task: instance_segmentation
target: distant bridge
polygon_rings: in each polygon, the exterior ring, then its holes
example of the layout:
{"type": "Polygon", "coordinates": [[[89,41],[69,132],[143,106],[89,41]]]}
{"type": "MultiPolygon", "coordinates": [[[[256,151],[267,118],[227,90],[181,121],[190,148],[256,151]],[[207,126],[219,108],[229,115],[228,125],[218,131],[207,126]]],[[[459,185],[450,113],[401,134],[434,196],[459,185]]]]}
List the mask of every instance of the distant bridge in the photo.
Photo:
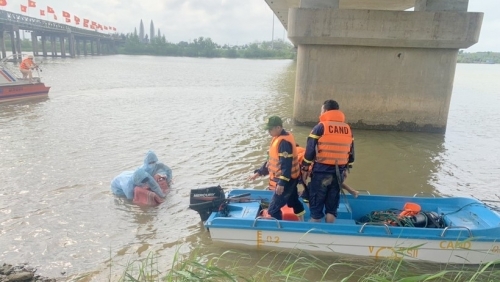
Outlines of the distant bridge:
{"type": "Polygon", "coordinates": [[[1,58],[6,58],[5,33],[10,35],[12,53],[14,58],[21,59],[22,55],[21,50],[21,45],[20,30],[30,31],[33,51],[35,56],[54,57],[73,57],[81,55],[99,55],[116,53],[116,47],[124,42],[124,39],[119,36],[115,35],[104,34],[96,31],[53,22],[26,16],[19,14],[1,10],[0,13],[0,46],[1,58]],[[50,46],[46,43],[49,42],[50,46]]]}

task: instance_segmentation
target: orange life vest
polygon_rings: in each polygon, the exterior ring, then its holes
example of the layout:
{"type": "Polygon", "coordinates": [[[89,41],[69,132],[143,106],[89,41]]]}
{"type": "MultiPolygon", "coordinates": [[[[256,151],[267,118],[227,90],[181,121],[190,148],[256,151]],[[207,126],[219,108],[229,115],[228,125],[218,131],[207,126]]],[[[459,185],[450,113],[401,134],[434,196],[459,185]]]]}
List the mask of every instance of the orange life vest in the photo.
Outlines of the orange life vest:
{"type": "MultiPolygon", "coordinates": [[[[304,160],[306,148],[297,146],[297,157],[299,165],[300,166],[304,160]]],[[[308,168],[309,168],[308,171],[311,172],[312,170],[313,165],[309,165],[308,168]]]]}
{"type": "Polygon", "coordinates": [[[316,159],[316,162],[329,165],[344,165],[348,164],[350,151],[353,139],[351,128],[345,121],[345,115],[339,110],[331,110],[324,113],[320,117],[320,123],[323,124],[324,132],[322,136],[318,139],[316,159]]]}
{"type": "Polygon", "coordinates": [[[30,69],[30,68],[33,64],[33,62],[29,59],[31,58],[26,58],[23,60],[22,61],[20,65],[20,69],[24,69],[26,70],[30,69]]]}
{"type": "Polygon", "coordinates": [[[288,157],[293,158],[292,162],[291,177],[293,179],[298,179],[300,170],[299,168],[299,164],[297,156],[297,150],[295,144],[296,144],[293,136],[290,132],[288,135],[281,135],[272,139],[269,151],[269,159],[267,164],[269,173],[269,186],[271,190],[275,189],[282,174],[280,165],[279,160],[280,156],[287,158],[288,157]],[[292,146],[293,151],[291,156],[286,155],[280,155],[279,150],[279,145],[282,140],[288,141],[292,146]]]}
{"type": "Polygon", "coordinates": [[[296,148],[297,152],[298,160],[299,164],[301,164],[304,158],[305,152],[305,148],[297,146],[296,148]]]}

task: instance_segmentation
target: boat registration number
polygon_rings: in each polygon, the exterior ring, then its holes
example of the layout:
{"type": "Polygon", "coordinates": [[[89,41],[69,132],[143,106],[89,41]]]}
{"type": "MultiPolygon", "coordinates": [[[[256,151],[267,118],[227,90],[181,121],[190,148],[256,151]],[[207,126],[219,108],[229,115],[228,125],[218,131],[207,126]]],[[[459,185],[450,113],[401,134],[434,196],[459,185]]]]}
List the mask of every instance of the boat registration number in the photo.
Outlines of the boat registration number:
{"type": "Polygon", "coordinates": [[[263,235],[262,231],[258,230],[260,231],[257,231],[257,247],[267,244],[279,244],[280,242],[280,237],[275,235],[263,235]]]}
{"type": "Polygon", "coordinates": [[[10,93],[18,92],[22,92],[23,91],[23,87],[16,87],[12,88],[9,88],[7,92],[10,93]]]}

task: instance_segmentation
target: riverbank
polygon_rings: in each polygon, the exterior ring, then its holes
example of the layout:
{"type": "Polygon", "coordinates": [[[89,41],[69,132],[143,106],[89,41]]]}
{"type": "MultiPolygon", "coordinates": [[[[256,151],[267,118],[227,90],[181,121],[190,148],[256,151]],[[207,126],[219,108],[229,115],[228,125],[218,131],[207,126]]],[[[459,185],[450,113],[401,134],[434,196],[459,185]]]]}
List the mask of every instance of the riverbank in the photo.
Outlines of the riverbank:
{"type": "Polygon", "coordinates": [[[467,53],[462,50],[458,53],[457,59],[457,63],[462,63],[483,64],[499,64],[500,62],[500,53],[492,52],[485,52],[467,53]]]}
{"type": "Polygon", "coordinates": [[[22,264],[14,265],[4,263],[0,263],[0,282],[52,282],[63,281],[52,278],[44,277],[36,274],[37,269],[30,266],[26,264],[22,264]]]}

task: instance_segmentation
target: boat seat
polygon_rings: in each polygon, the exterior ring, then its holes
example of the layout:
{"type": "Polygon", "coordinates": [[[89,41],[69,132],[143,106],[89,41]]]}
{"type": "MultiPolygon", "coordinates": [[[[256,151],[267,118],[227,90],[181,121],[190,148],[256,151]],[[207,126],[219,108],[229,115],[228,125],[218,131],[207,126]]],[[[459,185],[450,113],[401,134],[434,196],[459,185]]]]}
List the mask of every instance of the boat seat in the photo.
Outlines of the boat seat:
{"type": "Polygon", "coordinates": [[[256,218],[258,215],[260,211],[260,202],[250,202],[246,203],[238,203],[238,205],[229,204],[228,206],[229,210],[229,216],[235,218],[256,218]]]}
{"type": "Polygon", "coordinates": [[[438,213],[443,216],[444,221],[446,226],[461,226],[469,228],[487,228],[492,227],[479,217],[471,217],[470,212],[466,211],[467,210],[462,210],[458,207],[448,207],[442,208],[438,208],[438,213]]]}
{"type": "Polygon", "coordinates": [[[339,219],[337,218],[334,222],[333,224],[351,225],[356,225],[356,224],[355,220],[351,219],[339,219]]]}

